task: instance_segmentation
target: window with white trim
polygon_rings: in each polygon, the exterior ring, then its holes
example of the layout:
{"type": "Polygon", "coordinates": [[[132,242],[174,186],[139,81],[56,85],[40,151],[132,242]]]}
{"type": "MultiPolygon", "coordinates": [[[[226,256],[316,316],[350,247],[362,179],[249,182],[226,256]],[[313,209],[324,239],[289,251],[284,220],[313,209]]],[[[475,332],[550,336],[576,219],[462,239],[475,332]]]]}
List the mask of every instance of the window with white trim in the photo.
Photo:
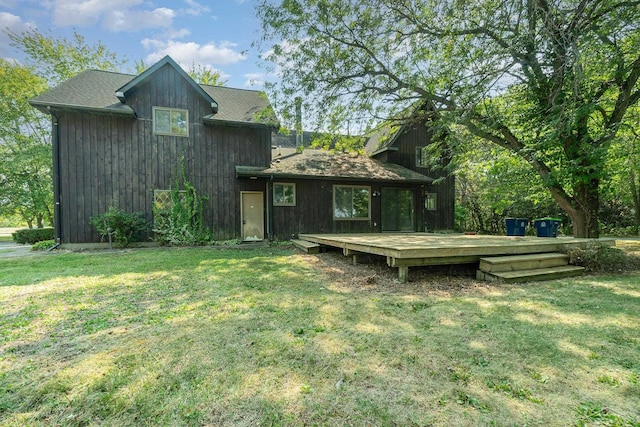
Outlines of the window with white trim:
{"type": "Polygon", "coordinates": [[[345,186],[335,185],[333,188],[333,218],[339,220],[370,220],[370,198],[371,189],[367,186],[345,186]]]}
{"type": "Polygon", "coordinates": [[[153,107],[153,130],[155,135],[167,135],[188,137],[188,110],[159,107],[153,107]]]}
{"type": "Polygon", "coordinates": [[[295,183],[273,183],[273,202],[274,206],[296,206],[296,188],[295,183]]]}

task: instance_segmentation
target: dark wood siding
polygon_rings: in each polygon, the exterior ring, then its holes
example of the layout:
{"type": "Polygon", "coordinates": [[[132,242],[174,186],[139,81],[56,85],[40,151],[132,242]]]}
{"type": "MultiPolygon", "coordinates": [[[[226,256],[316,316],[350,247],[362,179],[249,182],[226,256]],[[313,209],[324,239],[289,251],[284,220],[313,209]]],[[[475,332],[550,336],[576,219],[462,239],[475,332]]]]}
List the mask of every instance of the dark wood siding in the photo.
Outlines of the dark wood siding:
{"type": "MultiPolygon", "coordinates": [[[[368,233],[381,231],[381,200],[379,194],[383,188],[397,187],[412,189],[418,198],[422,193],[421,187],[414,185],[402,185],[373,182],[338,181],[315,179],[281,179],[273,178],[276,183],[296,183],[296,206],[275,206],[271,208],[273,213],[272,226],[273,238],[280,240],[287,240],[301,233],[368,233]],[[371,220],[333,220],[333,189],[334,185],[346,185],[367,186],[371,187],[371,193],[377,193],[376,197],[371,195],[371,220]]],[[[416,226],[418,228],[422,218],[418,218],[416,226]]],[[[422,214],[415,212],[418,216],[422,214]]]]}
{"type": "Polygon", "coordinates": [[[186,177],[193,184],[200,195],[206,197],[204,213],[206,222],[211,228],[217,241],[240,236],[239,212],[240,208],[239,192],[244,190],[245,184],[236,179],[235,165],[268,166],[270,159],[270,129],[263,127],[247,127],[223,125],[204,125],[201,117],[211,113],[210,106],[171,66],[165,66],[159,70],[130,96],[127,102],[136,112],[137,118],[130,118],[84,113],[59,112],[60,170],[61,225],[63,243],[91,242],[99,241],[99,237],[89,222],[91,217],[103,213],[112,205],[130,212],[143,212],[148,221],[152,221],[153,190],[169,189],[174,185],[181,159],[184,158],[186,177]],[[189,137],[153,135],[152,109],[154,105],[189,110],[189,137]]]}
{"type": "MultiPolygon", "coordinates": [[[[416,166],[416,148],[430,145],[432,136],[427,126],[415,124],[411,126],[402,133],[393,144],[399,150],[386,152],[387,160],[438,180],[437,184],[427,185],[424,189],[423,195],[416,205],[422,212],[422,230],[429,231],[454,228],[455,186],[455,177],[442,169],[432,169],[416,166]],[[437,200],[437,208],[434,212],[424,209],[424,193],[435,193],[437,200]]],[[[448,164],[449,159],[441,159],[443,165],[448,164]]]]}

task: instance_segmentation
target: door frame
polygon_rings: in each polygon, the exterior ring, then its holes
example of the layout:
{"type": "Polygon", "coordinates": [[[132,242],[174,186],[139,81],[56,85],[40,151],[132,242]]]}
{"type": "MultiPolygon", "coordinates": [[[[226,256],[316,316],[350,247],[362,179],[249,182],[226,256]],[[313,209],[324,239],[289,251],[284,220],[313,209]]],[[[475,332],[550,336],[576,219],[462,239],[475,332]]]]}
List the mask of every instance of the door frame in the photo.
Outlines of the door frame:
{"type": "Polygon", "coordinates": [[[263,191],[240,191],[240,203],[241,237],[242,241],[263,241],[265,238],[265,197],[263,191]],[[261,223],[260,221],[261,238],[257,240],[255,239],[247,239],[245,235],[244,202],[244,194],[259,194],[261,197],[261,223]]]}
{"type": "Polygon", "coordinates": [[[399,187],[390,187],[385,186],[380,189],[380,230],[383,232],[407,232],[405,233],[415,232],[418,228],[417,224],[416,211],[416,206],[418,201],[416,195],[415,189],[411,188],[399,187]],[[383,213],[385,208],[384,205],[384,199],[383,194],[385,190],[404,191],[408,191],[411,195],[411,200],[412,204],[411,209],[411,230],[385,230],[384,227],[383,213]]]}

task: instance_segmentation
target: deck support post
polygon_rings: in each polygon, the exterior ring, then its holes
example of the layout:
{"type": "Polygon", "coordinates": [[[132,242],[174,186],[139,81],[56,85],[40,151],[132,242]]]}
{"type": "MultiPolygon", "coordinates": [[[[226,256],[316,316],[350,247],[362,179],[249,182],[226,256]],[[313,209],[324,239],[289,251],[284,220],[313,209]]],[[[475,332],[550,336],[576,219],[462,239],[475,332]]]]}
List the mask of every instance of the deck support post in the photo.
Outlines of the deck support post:
{"type": "Polygon", "coordinates": [[[357,254],[353,254],[352,257],[352,263],[354,266],[358,264],[358,256],[357,254]]]}
{"type": "Polygon", "coordinates": [[[403,283],[407,283],[408,281],[409,266],[399,266],[398,269],[398,276],[399,282],[403,283]]]}

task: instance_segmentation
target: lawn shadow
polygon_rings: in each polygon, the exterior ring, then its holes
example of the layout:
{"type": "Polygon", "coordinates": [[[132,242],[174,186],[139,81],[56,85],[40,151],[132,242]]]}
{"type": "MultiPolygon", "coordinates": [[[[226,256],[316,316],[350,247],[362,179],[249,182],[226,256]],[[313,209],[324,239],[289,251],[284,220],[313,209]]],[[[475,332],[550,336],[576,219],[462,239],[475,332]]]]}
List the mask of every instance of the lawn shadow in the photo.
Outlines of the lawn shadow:
{"type": "MultiPolygon", "coordinates": [[[[68,270],[30,285],[18,284],[6,301],[0,346],[0,421],[17,424],[113,425],[454,425],[548,423],[575,424],[575,410],[583,402],[595,402],[628,417],[640,402],[630,375],[638,370],[638,286],[631,280],[586,278],[518,286],[481,284],[465,277],[432,282],[394,283],[393,271],[384,265],[351,266],[347,260],[299,255],[277,250],[215,252],[182,249],[171,251],[139,252],[107,257],[83,269],[72,260],[68,270]]],[[[47,270],[40,266],[34,275],[44,275],[47,270]]]]}

